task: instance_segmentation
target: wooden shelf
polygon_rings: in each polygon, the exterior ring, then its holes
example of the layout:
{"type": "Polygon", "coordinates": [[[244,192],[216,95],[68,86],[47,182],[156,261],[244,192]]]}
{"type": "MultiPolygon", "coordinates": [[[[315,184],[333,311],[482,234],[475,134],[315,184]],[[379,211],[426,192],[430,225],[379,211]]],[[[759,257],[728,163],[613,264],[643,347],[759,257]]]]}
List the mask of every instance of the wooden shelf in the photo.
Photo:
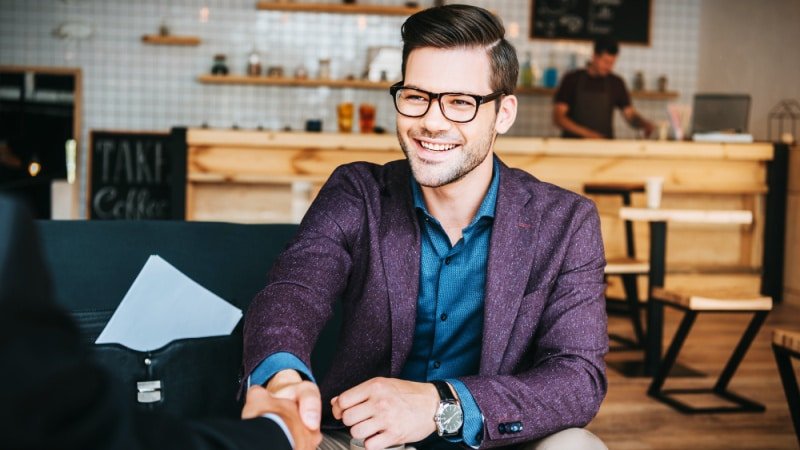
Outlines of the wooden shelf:
{"type": "Polygon", "coordinates": [[[673,91],[631,91],[630,93],[633,98],[643,99],[650,100],[668,100],[678,98],[679,94],[673,91]]]}
{"type": "Polygon", "coordinates": [[[157,35],[143,35],[142,38],[143,43],[153,45],[189,46],[195,46],[199,45],[201,41],[199,37],[193,36],[165,35],[167,36],[157,35]]]}
{"type": "MultiPolygon", "coordinates": [[[[673,91],[667,91],[663,92],[659,91],[630,91],[631,97],[640,99],[651,100],[668,100],[678,98],[678,93],[673,91]]],[[[516,94],[521,95],[544,95],[551,96],[555,94],[556,89],[552,88],[536,87],[516,87],[516,94]]]]}
{"type": "MultiPolygon", "coordinates": [[[[284,86],[291,87],[319,87],[323,86],[335,88],[378,89],[388,89],[394,82],[374,82],[366,80],[322,79],[298,79],[283,77],[250,76],[238,75],[202,75],[197,78],[199,82],[207,84],[252,85],[284,86]]],[[[640,91],[632,91],[631,96],[635,98],[655,100],[665,100],[677,98],[678,94],[674,92],[640,91]]],[[[552,96],[556,90],[551,88],[533,87],[525,88],[519,87],[515,90],[517,95],[531,95],[552,96]]]]}
{"type": "Polygon", "coordinates": [[[320,87],[324,86],[338,88],[381,89],[387,89],[394,83],[390,82],[373,82],[366,80],[324,79],[298,79],[283,77],[249,76],[239,75],[202,75],[197,78],[199,82],[207,84],[250,85],[263,85],[297,87],[320,87]]]}
{"type": "Polygon", "coordinates": [[[259,1],[256,6],[258,10],[265,10],[295,12],[320,12],[329,13],[362,14],[389,15],[408,16],[420,11],[422,8],[417,7],[397,6],[373,5],[360,4],[356,3],[350,4],[332,4],[310,3],[290,3],[270,1],[259,1]]]}

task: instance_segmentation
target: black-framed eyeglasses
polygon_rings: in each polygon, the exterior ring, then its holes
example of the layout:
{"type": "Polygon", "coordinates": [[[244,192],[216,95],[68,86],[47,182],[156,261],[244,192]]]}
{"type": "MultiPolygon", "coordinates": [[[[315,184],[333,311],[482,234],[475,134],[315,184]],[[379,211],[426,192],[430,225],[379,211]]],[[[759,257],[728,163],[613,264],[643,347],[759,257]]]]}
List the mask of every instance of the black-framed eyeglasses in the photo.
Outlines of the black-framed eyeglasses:
{"type": "Polygon", "coordinates": [[[416,88],[404,87],[401,81],[390,87],[390,94],[392,95],[397,112],[403,116],[415,118],[424,116],[428,111],[433,100],[438,99],[440,109],[444,117],[453,122],[460,123],[470,122],[476,117],[479,107],[483,104],[488,103],[502,96],[505,92],[499,91],[483,96],[454,92],[434,93],[416,88]]]}

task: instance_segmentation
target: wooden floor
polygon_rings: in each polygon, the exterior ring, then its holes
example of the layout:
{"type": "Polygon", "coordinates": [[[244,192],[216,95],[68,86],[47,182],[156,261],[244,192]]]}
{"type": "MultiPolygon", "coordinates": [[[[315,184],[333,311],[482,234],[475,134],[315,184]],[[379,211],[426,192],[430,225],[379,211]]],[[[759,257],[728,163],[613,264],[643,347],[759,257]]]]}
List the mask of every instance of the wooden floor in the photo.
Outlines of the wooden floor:
{"type": "MultiPolygon", "coordinates": [[[[684,415],[645,395],[650,378],[627,378],[612,369],[608,369],[609,391],[598,415],[587,428],[602,438],[610,449],[799,449],[771,348],[771,330],[776,327],[800,329],[800,306],[777,304],[729,385],[731,390],[766,405],[766,413],[756,413],[684,415]]],[[[668,379],[666,387],[704,387],[712,385],[739,338],[750,317],[742,314],[706,314],[700,314],[679,357],[680,362],[712,376],[701,378],[668,379]]],[[[665,350],[680,319],[681,312],[667,308],[665,327],[665,350]]],[[[609,332],[633,336],[628,318],[611,316],[609,320],[609,332]]],[[[641,351],[614,351],[607,356],[607,361],[635,360],[642,357],[641,351]]]]}

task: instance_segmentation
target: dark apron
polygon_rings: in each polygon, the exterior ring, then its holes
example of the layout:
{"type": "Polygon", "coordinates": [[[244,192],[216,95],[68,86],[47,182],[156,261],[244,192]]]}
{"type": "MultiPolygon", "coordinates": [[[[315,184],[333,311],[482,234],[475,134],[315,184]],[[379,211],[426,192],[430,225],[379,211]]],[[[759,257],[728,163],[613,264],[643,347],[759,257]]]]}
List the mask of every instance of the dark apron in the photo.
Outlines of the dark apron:
{"type": "MultiPolygon", "coordinates": [[[[603,78],[604,86],[602,91],[586,91],[586,85],[589,76],[588,73],[584,72],[579,75],[576,87],[575,103],[568,112],[568,116],[575,122],[583,126],[602,134],[608,138],[614,138],[613,127],[613,112],[614,106],[611,100],[611,95],[609,87],[608,77],[603,78]]],[[[562,134],[563,137],[581,137],[565,131],[562,134]]]]}

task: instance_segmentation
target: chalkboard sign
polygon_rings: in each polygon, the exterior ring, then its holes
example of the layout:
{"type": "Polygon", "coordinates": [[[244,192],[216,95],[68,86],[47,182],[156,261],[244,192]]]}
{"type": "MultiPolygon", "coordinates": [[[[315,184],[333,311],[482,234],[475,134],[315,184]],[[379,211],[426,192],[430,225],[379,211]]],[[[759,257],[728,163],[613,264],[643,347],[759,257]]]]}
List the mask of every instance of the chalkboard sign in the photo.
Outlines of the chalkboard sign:
{"type": "Polygon", "coordinates": [[[171,133],[104,131],[91,131],[90,142],[90,185],[88,198],[89,218],[94,219],[183,219],[185,214],[185,129],[174,129],[171,133]]]}
{"type": "Polygon", "coordinates": [[[532,0],[530,37],[537,39],[593,40],[599,37],[607,36],[615,38],[620,42],[650,45],[650,30],[651,0],[532,0]]]}

